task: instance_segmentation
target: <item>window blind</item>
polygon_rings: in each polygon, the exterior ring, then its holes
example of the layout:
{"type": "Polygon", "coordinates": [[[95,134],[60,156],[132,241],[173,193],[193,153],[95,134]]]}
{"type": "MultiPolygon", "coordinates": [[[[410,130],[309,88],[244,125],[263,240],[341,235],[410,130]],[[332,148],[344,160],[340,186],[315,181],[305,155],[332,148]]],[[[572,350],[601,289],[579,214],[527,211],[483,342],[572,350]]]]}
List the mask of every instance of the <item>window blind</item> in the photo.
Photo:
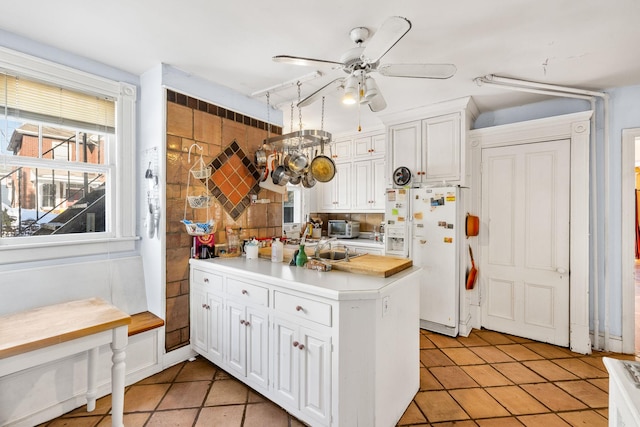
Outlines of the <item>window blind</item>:
{"type": "Polygon", "coordinates": [[[12,75],[0,72],[0,106],[4,111],[0,110],[0,114],[22,120],[33,120],[75,128],[80,128],[105,132],[114,132],[115,126],[115,104],[114,100],[83,93],[12,75]]]}

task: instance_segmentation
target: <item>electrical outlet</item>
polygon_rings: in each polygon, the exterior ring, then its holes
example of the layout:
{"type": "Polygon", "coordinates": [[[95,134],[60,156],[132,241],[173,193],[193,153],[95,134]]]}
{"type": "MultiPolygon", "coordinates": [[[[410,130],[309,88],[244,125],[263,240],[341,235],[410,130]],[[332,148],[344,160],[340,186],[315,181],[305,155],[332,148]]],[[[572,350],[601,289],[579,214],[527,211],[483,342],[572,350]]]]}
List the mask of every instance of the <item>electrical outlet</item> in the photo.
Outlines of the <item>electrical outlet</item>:
{"type": "Polygon", "coordinates": [[[387,314],[389,310],[390,298],[389,296],[385,296],[382,300],[382,315],[383,317],[387,314]]]}

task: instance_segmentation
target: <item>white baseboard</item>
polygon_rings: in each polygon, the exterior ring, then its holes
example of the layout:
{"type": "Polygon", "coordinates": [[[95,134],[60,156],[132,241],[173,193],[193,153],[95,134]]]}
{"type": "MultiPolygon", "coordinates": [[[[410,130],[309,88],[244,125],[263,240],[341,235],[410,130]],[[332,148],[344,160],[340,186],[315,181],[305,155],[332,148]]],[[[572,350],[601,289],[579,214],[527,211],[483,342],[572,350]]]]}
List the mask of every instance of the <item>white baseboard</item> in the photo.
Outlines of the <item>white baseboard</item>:
{"type": "Polygon", "coordinates": [[[193,351],[190,345],[185,346],[164,354],[163,361],[163,369],[167,368],[182,362],[188,359],[197,355],[197,353],[193,351]]]}

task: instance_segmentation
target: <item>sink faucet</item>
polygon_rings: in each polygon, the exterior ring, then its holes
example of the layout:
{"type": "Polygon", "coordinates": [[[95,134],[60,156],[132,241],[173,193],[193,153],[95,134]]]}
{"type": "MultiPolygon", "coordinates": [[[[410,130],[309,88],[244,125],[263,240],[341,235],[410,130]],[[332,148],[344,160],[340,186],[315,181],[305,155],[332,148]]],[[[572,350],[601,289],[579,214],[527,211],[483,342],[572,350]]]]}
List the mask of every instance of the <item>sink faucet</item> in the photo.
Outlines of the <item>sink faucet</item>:
{"type": "Polygon", "coordinates": [[[318,259],[322,249],[322,248],[328,244],[333,241],[336,241],[337,239],[336,237],[332,237],[324,240],[322,238],[316,245],[314,257],[318,259]]]}

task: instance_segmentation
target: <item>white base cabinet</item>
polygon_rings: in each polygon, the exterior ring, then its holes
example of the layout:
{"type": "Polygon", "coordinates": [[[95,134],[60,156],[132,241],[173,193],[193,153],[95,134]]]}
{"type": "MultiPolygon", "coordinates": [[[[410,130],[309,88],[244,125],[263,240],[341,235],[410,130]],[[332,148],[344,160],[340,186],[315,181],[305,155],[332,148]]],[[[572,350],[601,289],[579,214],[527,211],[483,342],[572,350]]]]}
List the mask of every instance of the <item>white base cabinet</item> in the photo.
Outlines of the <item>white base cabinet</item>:
{"type": "Polygon", "coordinates": [[[419,269],[412,268],[388,278],[375,278],[336,271],[319,272],[261,260],[249,260],[240,257],[231,259],[191,260],[191,342],[194,350],[271,400],[305,423],[314,426],[353,426],[390,427],[396,424],[419,389],[419,290],[416,279],[419,269]]]}

